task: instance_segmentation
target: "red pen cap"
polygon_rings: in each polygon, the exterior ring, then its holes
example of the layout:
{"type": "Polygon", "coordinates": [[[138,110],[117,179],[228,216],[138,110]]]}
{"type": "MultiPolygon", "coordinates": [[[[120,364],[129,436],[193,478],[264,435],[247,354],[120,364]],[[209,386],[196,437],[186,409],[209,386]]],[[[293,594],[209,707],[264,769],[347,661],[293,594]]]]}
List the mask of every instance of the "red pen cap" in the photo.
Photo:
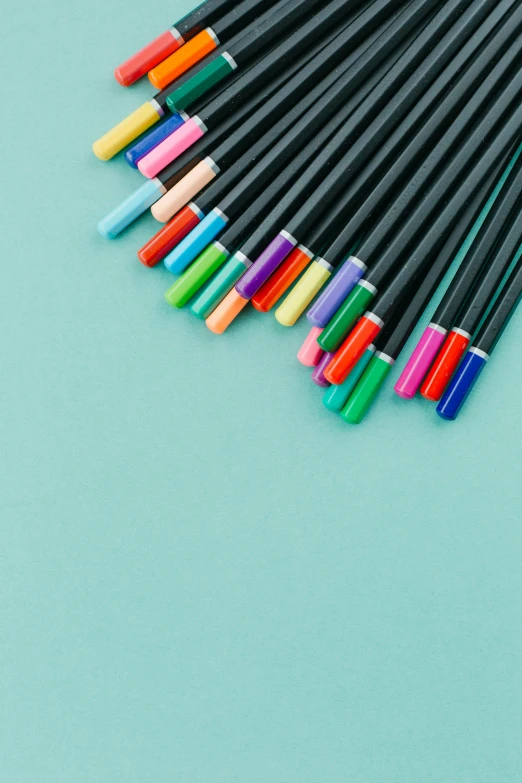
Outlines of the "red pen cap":
{"type": "Polygon", "coordinates": [[[444,343],[440,352],[437,357],[421,388],[420,392],[423,397],[431,401],[436,402],[440,400],[446,389],[471,341],[471,336],[465,332],[458,330],[452,330],[449,334],[444,343]]]}
{"type": "Polygon", "coordinates": [[[116,79],[121,85],[126,87],[131,85],[147,74],[151,70],[183,45],[183,39],[177,32],[174,27],[162,34],[127,60],[115,70],[114,74],[116,79]]]}
{"type": "Polygon", "coordinates": [[[290,254],[271,277],[262,286],[252,299],[252,303],[255,309],[262,312],[268,312],[279,300],[310,262],[311,258],[310,254],[304,252],[298,245],[290,254]]]}
{"type": "Polygon", "coordinates": [[[326,379],[336,385],[341,385],[347,378],[364,353],[378,336],[384,325],[382,320],[370,313],[363,316],[339,349],[324,373],[326,379]]]}
{"type": "Polygon", "coordinates": [[[138,251],[138,258],[145,266],[152,267],[156,265],[178,245],[200,222],[202,218],[189,206],[185,207],[150,240],[138,251]]]}

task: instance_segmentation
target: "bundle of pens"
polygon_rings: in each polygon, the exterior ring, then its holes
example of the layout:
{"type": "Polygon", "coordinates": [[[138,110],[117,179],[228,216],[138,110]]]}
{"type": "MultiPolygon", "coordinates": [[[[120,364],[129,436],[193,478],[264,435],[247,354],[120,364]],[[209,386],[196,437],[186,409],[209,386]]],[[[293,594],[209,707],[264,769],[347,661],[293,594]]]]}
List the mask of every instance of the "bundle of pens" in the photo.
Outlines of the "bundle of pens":
{"type": "Polygon", "coordinates": [[[149,268],[162,261],[177,278],[165,297],[175,309],[186,306],[214,332],[221,335],[250,301],[258,311],[267,312],[277,304],[276,319],[291,327],[306,310],[312,329],[298,356],[318,385],[326,387],[325,406],[352,424],[361,422],[457,256],[460,263],[440,306],[395,387],[398,395],[411,399],[417,392],[438,403],[438,414],[454,420],[517,305],[522,291],[522,209],[521,102],[522,6],[519,0],[330,0],[208,0],[116,70],[119,83],[129,85],[147,73],[158,94],[94,144],[95,154],[104,161],[126,148],[125,159],[146,178],[143,185],[99,224],[101,234],[112,239],[149,208],[163,227],[137,254],[149,268]]]}

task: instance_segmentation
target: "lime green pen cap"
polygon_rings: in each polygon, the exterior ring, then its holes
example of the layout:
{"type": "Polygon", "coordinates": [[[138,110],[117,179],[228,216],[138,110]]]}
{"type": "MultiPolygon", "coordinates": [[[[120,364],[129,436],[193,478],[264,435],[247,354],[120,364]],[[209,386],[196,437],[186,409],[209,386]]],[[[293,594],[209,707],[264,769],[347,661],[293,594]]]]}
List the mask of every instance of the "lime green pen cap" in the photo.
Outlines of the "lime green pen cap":
{"type": "Polygon", "coordinates": [[[166,300],[173,306],[179,308],[183,307],[200,289],[207,281],[222,265],[226,260],[229,254],[227,250],[218,242],[214,242],[205,249],[199,256],[179,278],[167,292],[165,296],[166,300]]]}

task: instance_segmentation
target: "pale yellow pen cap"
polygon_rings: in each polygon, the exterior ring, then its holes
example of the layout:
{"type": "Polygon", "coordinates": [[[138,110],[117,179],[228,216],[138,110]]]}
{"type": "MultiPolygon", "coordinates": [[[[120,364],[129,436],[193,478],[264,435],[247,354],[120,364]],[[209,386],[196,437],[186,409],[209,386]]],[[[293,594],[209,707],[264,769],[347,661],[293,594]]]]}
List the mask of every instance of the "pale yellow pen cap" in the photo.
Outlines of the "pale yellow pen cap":
{"type": "Polygon", "coordinates": [[[101,160],[107,161],[113,157],[122,150],[139,136],[151,127],[161,118],[162,114],[161,110],[154,100],[144,104],[126,118],[93,144],[93,153],[101,160]]]}
{"type": "Polygon", "coordinates": [[[275,316],[278,322],[285,326],[289,327],[294,325],[300,317],[304,311],[331,276],[333,269],[327,262],[322,259],[316,259],[308,269],[300,280],[288,296],[276,311],[275,316]]]}

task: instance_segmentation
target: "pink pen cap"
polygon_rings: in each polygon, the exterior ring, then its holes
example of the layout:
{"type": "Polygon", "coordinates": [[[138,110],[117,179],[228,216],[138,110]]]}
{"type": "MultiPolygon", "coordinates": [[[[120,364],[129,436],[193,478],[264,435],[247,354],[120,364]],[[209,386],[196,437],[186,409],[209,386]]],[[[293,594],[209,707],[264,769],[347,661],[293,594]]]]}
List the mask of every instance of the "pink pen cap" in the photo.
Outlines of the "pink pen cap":
{"type": "Polygon", "coordinates": [[[303,344],[297,356],[300,363],[307,367],[316,367],[320,361],[324,353],[316,341],[324,329],[315,326],[310,332],[303,344]]]}
{"type": "Polygon", "coordinates": [[[185,124],[168,137],[148,154],[139,161],[138,168],[142,174],[148,178],[153,178],[168,165],[197,141],[203,137],[207,131],[205,124],[196,116],[189,119],[185,114],[181,113],[184,119],[186,118],[185,124]]]}

